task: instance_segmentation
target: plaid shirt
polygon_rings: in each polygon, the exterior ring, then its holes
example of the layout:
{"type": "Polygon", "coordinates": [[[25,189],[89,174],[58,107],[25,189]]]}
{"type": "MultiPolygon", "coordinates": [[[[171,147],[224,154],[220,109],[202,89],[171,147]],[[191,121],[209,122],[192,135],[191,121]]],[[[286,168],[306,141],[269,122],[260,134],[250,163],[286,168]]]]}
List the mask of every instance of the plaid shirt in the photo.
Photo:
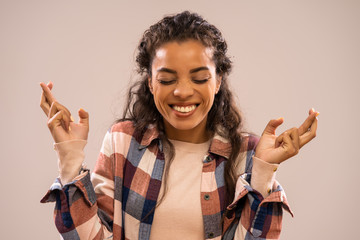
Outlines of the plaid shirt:
{"type": "MultiPolygon", "coordinates": [[[[106,134],[97,163],[91,177],[88,171],[84,171],[71,182],[63,186],[58,178],[40,202],[56,202],[54,214],[56,226],[63,239],[149,239],[155,208],[160,190],[164,166],[164,155],[162,143],[159,139],[157,129],[150,126],[143,135],[135,130],[132,123],[128,121],[115,124],[106,134]]],[[[205,239],[278,239],[280,234],[283,207],[291,213],[284,192],[276,180],[271,194],[264,199],[260,193],[251,188],[250,182],[251,178],[252,160],[258,139],[251,135],[244,137],[238,161],[237,171],[239,176],[236,186],[235,199],[230,206],[226,206],[224,172],[224,168],[231,149],[230,142],[216,134],[211,142],[208,154],[204,157],[200,193],[205,235],[205,239]],[[228,210],[221,227],[221,220],[226,209],[228,210]]]]}

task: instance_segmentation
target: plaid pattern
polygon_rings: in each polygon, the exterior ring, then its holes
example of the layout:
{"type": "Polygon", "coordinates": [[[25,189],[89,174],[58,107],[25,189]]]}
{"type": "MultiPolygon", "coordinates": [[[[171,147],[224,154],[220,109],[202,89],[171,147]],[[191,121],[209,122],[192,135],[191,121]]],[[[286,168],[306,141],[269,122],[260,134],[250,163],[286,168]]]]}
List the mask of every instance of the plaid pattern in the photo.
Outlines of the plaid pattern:
{"type": "MultiPolygon", "coordinates": [[[[62,187],[58,178],[40,202],[56,202],[54,214],[56,226],[63,239],[149,239],[155,208],[160,190],[164,164],[164,154],[162,144],[158,137],[158,131],[153,127],[149,127],[143,134],[135,131],[132,123],[128,121],[115,124],[106,134],[97,163],[91,177],[88,171],[84,171],[71,182],[62,187]]],[[[265,199],[255,190],[250,186],[252,163],[252,159],[258,139],[251,135],[245,136],[238,161],[237,172],[240,176],[236,186],[235,199],[231,205],[226,206],[224,172],[224,168],[231,149],[228,141],[216,134],[211,142],[208,154],[204,157],[201,184],[201,205],[204,223],[205,239],[278,239],[281,229],[282,207],[291,212],[287,203],[284,192],[278,183],[274,183],[273,192],[265,199]],[[221,220],[226,209],[226,214],[222,227],[221,220]]]]}

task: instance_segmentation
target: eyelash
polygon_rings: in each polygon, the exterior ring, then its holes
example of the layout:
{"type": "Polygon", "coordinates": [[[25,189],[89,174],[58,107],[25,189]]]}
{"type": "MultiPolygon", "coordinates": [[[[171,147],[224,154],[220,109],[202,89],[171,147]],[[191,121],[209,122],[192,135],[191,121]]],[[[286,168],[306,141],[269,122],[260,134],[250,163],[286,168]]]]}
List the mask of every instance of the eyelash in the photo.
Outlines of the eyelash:
{"type": "MultiPolygon", "coordinates": [[[[164,80],[159,80],[160,84],[166,85],[170,85],[176,81],[177,80],[168,80],[170,81],[164,80]]],[[[205,83],[210,79],[203,79],[201,80],[192,80],[193,82],[197,84],[201,84],[205,83]]]]}
{"type": "Polygon", "coordinates": [[[170,81],[166,80],[159,80],[160,84],[166,85],[170,85],[176,81],[177,80],[168,80],[170,81]]]}
{"type": "Polygon", "coordinates": [[[205,83],[210,79],[204,79],[200,80],[194,80],[192,81],[198,84],[202,84],[205,83]]]}

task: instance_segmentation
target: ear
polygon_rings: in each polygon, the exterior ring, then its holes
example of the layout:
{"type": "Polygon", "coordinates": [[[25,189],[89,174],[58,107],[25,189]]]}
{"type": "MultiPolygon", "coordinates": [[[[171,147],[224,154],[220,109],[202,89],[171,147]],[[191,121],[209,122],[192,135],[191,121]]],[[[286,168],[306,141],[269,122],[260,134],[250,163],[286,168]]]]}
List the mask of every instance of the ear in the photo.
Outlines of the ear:
{"type": "Polygon", "coordinates": [[[222,76],[218,75],[217,77],[216,86],[216,92],[215,93],[217,94],[221,86],[222,80],[222,76]]]}
{"type": "Polygon", "coordinates": [[[150,90],[150,91],[153,95],[153,90],[151,77],[149,75],[148,77],[148,86],[150,90]]]}

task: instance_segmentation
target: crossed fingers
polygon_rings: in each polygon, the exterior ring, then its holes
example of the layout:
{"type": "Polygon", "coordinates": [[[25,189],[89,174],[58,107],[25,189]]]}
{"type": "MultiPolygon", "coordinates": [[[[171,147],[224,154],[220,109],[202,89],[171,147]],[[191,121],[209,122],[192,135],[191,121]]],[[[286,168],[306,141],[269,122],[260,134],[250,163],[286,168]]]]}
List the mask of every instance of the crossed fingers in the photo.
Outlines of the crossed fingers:
{"type": "Polygon", "coordinates": [[[40,104],[40,106],[48,118],[48,125],[49,129],[52,129],[60,124],[65,130],[68,130],[71,122],[73,121],[70,111],[65,107],[56,101],[56,100],[51,91],[53,85],[50,81],[48,84],[43,83],[39,83],[43,91],[41,95],[40,104]]]}
{"type": "Polygon", "coordinates": [[[309,115],[308,117],[299,128],[300,142],[300,148],[302,147],[314,138],[316,137],[317,123],[318,123],[317,118],[317,117],[319,114],[317,111],[316,113],[314,109],[312,109],[309,111],[309,115]]]}
{"type": "Polygon", "coordinates": [[[55,100],[54,96],[52,95],[51,90],[53,86],[52,82],[47,83],[49,84],[41,83],[40,84],[40,85],[43,91],[42,92],[40,102],[40,106],[44,112],[47,117],[49,115],[49,111],[52,104],[55,100]]]}

